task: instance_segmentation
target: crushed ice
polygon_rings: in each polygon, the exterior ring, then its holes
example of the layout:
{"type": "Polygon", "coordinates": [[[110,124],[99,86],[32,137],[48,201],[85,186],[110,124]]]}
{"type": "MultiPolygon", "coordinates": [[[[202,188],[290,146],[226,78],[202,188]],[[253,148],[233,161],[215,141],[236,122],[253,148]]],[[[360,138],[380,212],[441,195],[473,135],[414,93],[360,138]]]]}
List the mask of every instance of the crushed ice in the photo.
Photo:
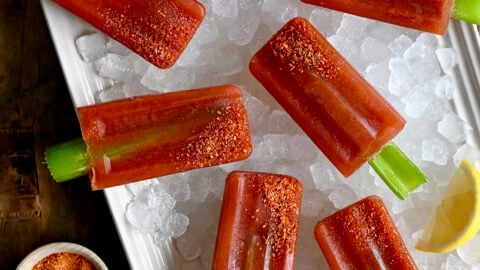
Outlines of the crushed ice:
{"type": "Polygon", "coordinates": [[[235,83],[243,88],[254,144],[254,153],[245,161],[182,173],[127,185],[133,199],[126,207],[126,219],[138,230],[151,235],[155,243],[170,237],[176,238],[177,249],[186,261],[183,269],[210,269],[218,223],[225,177],[232,170],[248,170],[290,174],[303,181],[304,195],[297,258],[297,269],[317,269],[325,266],[325,262],[311,236],[315,222],[334,211],[370,194],[377,194],[383,198],[420,269],[434,268],[455,269],[462,267],[480,267],[480,258],[475,251],[479,245],[478,237],[470,244],[449,255],[426,254],[413,249],[414,238],[419,236],[428,215],[452,172],[464,156],[479,164],[480,152],[465,141],[470,127],[450,108],[450,102],[458,88],[453,73],[457,63],[457,54],[453,49],[441,47],[437,36],[311,6],[291,0],[203,0],[208,12],[203,24],[177,63],[171,69],[161,70],[152,66],[121,45],[100,33],[84,35],[76,40],[77,49],[83,60],[91,64],[97,74],[113,81],[114,85],[97,93],[97,101],[106,101],[130,96],[195,88],[224,83],[235,83]],[[396,143],[432,180],[413,193],[404,201],[399,201],[366,165],[347,180],[342,177],[283,110],[249,74],[247,61],[284,22],[295,16],[307,17],[367,80],[381,92],[402,114],[409,121],[405,128],[395,139],[396,143]]]}

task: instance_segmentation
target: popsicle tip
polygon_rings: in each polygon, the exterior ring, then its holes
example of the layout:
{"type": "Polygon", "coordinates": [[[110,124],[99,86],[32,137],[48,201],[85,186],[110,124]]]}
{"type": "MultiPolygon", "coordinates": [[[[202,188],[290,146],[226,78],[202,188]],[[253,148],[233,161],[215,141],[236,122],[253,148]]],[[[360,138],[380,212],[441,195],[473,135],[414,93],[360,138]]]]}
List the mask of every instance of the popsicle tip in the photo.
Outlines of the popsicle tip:
{"type": "Polygon", "coordinates": [[[407,198],[409,194],[420,186],[428,182],[428,178],[392,141],[382,149],[369,163],[372,167],[396,196],[400,199],[403,200],[407,198]]]}
{"type": "Polygon", "coordinates": [[[89,157],[87,153],[86,146],[82,139],[78,138],[66,142],[51,146],[45,150],[44,159],[52,177],[57,182],[63,182],[71,180],[88,174],[89,162],[89,157]]]}

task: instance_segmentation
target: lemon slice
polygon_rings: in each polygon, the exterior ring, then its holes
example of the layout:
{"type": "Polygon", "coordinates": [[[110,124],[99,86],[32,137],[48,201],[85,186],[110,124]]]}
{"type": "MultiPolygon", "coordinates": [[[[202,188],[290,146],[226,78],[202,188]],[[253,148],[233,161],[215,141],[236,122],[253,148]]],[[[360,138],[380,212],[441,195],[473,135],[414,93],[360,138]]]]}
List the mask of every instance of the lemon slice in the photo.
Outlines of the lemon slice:
{"type": "Polygon", "coordinates": [[[466,243],[476,235],[480,228],[480,174],[472,163],[465,159],[463,159],[460,166],[447,187],[445,192],[442,196],[439,204],[432,215],[429,219],[421,237],[415,245],[416,249],[424,251],[442,253],[451,251],[466,243]]]}

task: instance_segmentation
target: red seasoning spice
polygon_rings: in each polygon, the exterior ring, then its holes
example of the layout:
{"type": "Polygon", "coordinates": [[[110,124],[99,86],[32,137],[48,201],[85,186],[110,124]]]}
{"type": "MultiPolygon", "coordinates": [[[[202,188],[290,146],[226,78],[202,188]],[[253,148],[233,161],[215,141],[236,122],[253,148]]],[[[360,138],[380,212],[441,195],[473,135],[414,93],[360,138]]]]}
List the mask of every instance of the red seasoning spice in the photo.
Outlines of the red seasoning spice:
{"type": "Polygon", "coordinates": [[[381,150],[383,146],[399,133],[405,125],[405,121],[392,105],[385,100],[335,49],[314,27],[309,21],[303,18],[298,17],[290,20],[253,56],[249,64],[250,71],[255,77],[291,116],[319,148],[344,176],[348,177],[381,150]]]}
{"type": "Polygon", "coordinates": [[[290,176],[266,173],[246,172],[235,171],[229,174],[227,178],[213,264],[213,269],[294,269],[295,248],[297,237],[302,188],[301,183],[296,179],[290,176]]]}
{"type": "Polygon", "coordinates": [[[205,15],[205,8],[201,3],[195,0],[165,0],[161,1],[155,0],[52,0],[81,18],[114,39],[120,42],[159,68],[167,68],[173,65],[186,47],[201,23],[205,15]]]}
{"type": "Polygon", "coordinates": [[[417,269],[417,268],[382,200],[377,196],[369,196],[345,208],[340,210],[318,222],[314,230],[315,237],[331,269],[417,269]]]}
{"type": "Polygon", "coordinates": [[[222,85],[213,87],[129,98],[77,108],[82,133],[90,158],[89,172],[92,186],[94,190],[184,171],[227,163],[244,159],[250,155],[252,148],[246,109],[243,102],[241,90],[236,85],[222,85]]]}
{"type": "Polygon", "coordinates": [[[65,252],[58,252],[60,253],[55,253],[47,256],[41,260],[33,266],[32,270],[67,270],[65,269],[72,270],[96,270],[97,268],[86,258],[81,255],[75,253],[65,252]]]}

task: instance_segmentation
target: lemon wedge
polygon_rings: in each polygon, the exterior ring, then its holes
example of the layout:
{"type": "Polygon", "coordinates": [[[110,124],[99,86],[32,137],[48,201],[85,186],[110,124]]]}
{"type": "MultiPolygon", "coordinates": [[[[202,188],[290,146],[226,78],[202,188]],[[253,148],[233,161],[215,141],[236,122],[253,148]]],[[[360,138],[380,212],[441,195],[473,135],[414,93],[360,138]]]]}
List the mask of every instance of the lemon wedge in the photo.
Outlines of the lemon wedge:
{"type": "Polygon", "coordinates": [[[480,229],[480,174],[473,164],[467,160],[463,159],[457,171],[452,178],[441,198],[440,203],[436,208],[430,217],[424,230],[420,238],[415,245],[416,249],[424,251],[442,253],[451,251],[466,243],[474,237],[480,229]]]}

